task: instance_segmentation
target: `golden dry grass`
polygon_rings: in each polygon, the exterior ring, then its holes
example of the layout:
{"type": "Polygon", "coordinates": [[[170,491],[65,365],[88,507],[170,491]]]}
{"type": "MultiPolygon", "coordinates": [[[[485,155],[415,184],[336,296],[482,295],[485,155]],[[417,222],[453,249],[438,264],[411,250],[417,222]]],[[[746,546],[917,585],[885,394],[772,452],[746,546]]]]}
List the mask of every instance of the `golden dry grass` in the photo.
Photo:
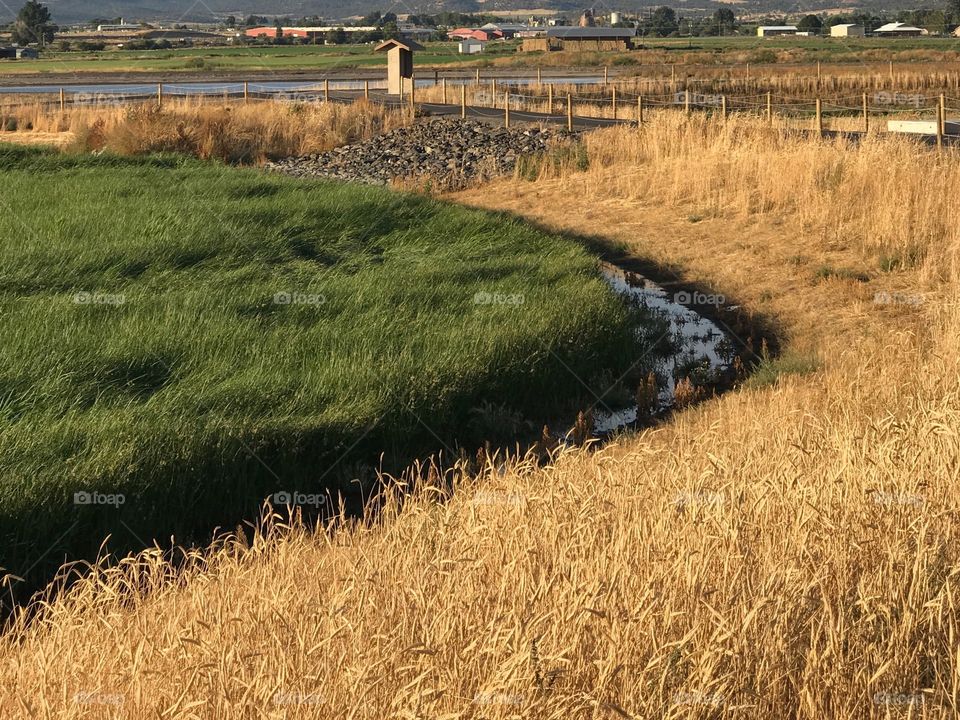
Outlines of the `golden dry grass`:
{"type": "Polygon", "coordinates": [[[770,363],[768,384],[751,386],[685,411],[659,427],[593,452],[568,452],[548,468],[493,464],[478,478],[458,478],[454,496],[421,485],[400,511],[394,502],[377,525],[340,525],[330,532],[278,527],[247,545],[229,541],[177,572],[152,553],[95,575],[40,611],[32,627],[18,622],[0,639],[0,717],[329,718],[948,718],[960,712],[958,476],[960,472],[960,308],[957,221],[952,195],[959,159],[880,139],[857,148],[781,134],[748,122],[720,124],[670,114],[640,132],[618,129],[587,136],[590,169],[546,168],[536,181],[506,180],[456,196],[463,202],[513,210],[554,226],[626,243],[636,254],[665,263],[783,324],[787,357],[817,357],[820,370],[794,373],[785,361],[770,363]],[[870,282],[857,282],[841,270],[863,272],[870,282]]]}
{"type": "Polygon", "coordinates": [[[0,132],[0,138],[17,142],[39,132],[62,138],[59,143],[66,149],[81,152],[103,150],[123,154],[144,154],[167,151],[182,152],[203,158],[245,163],[321,152],[398,127],[409,122],[409,113],[390,109],[362,100],[352,104],[263,102],[231,103],[207,99],[166,100],[161,110],[155,104],[69,107],[66,111],[38,103],[21,105],[5,112],[0,127],[6,126],[7,118],[15,118],[18,132],[0,132]]]}

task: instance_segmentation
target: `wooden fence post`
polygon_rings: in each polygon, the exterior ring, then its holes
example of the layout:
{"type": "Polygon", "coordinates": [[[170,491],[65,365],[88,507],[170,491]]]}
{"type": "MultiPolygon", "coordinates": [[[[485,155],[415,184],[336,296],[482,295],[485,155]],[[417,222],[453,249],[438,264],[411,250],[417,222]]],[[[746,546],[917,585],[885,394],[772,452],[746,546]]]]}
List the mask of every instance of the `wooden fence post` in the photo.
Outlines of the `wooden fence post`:
{"type": "Polygon", "coordinates": [[[163,99],[163,82],[158,83],[157,96],[157,105],[158,109],[162,109],[163,99]]]}
{"type": "Polygon", "coordinates": [[[573,119],[572,98],[569,92],[567,95],[567,129],[572,132],[573,128],[573,119]]]}
{"type": "Polygon", "coordinates": [[[447,87],[446,76],[442,80],[442,100],[443,104],[447,104],[447,87]]]}
{"type": "Polygon", "coordinates": [[[364,79],[364,97],[365,99],[369,99],[369,80],[364,79]]]}
{"type": "Polygon", "coordinates": [[[772,98],[771,93],[769,90],[766,95],[766,113],[768,124],[772,124],[772,98]]]}
{"type": "Polygon", "coordinates": [[[542,78],[541,67],[537,66],[537,81],[538,85],[542,84],[542,78]]]}
{"type": "Polygon", "coordinates": [[[617,102],[616,85],[612,89],[612,109],[613,119],[617,120],[617,102]]]}
{"type": "Polygon", "coordinates": [[[329,102],[329,79],[324,79],[324,103],[329,102]]]}
{"type": "Polygon", "coordinates": [[[869,124],[868,105],[868,101],[867,94],[864,92],[862,95],[862,102],[863,124],[863,130],[864,134],[869,133],[869,124]]]}
{"type": "Polygon", "coordinates": [[[475,81],[478,85],[479,84],[481,79],[480,75],[480,71],[479,66],[476,70],[475,77],[475,81]]]}
{"type": "Polygon", "coordinates": [[[822,103],[819,97],[816,100],[816,127],[818,135],[822,136],[823,130],[822,107],[822,103]]]}
{"type": "Polygon", "coordinates": [[[686,114],[689,115],[690,113],[690,91],[685,89],[684,96],[684,109],[686,114]]]}
{"type": "Polygon", "coordinates": [[[509,99],[510,95],[509,90],[505,92],[505,99],[504,110],[505,114],[504,116],[505,122],[505,128],[509,129],[510,125],[510,116],[509,99]]]}
{"type": "Polygon", "coordinates": [[[726,95],[721,95],[721,107],[722,121],[726,124],[727,114],[727,102],[726,95]]]}
{"type": "Polygon", "coordinates": [[[553,114],[553,85],[549,83],[548,88],[548,103],[547,114],[553,114]]]}
{"type": "Polygon", "coordinates": [[[60,112],[65,112],[65,90],[61,87],[59,91],[60,112]]]}
{"type": "Polygon", "coordinates": [[[638,96],[638,126],[642,126],[644,121],[643,112],[643,98],[642,94],[638,96]]]}
{"type": "Polygon", "coordinates": [[[466,84],[464,83],[461,87],[461,118],[464,119],[466,118],[466,84]]]}
{"type": "Polygon", "coordinates": [[[604,65],[604,85],[608,84],[608,67],[604,65]]]}
{"type": "Polygon", "coordinates": [[[937,144],[938,148],[941,148],[943,143],[943,136],[945,133],[945,96],[942,92],[939,97],[937,129],[937,144]]]}
{"type": "Polygon", "coordinates": [[[244,81],[243,94],[244,103],[249,103],[249,85],[248,81],[244,81]]]}
{"type": "Polygon", "coordinates": [[[410,80],[410,94],[409,94],[411,110],[415,112],[415,77],[412,73],[410,80]]]}
{"type": "Polygon", "coordinates": [[[491,107],[496,108],[496,95],[497,93],[496,78],[491,78],[491,107]]]}

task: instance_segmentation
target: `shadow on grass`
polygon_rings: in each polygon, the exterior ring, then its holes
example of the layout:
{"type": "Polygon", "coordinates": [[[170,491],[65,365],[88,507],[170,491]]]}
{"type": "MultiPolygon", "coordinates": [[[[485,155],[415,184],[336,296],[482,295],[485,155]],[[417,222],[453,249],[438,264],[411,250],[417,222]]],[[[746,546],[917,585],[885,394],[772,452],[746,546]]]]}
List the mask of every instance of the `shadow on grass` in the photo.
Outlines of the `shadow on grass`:
{"type": "MultiPolygon", "coordinates": [[[[535,347],[514,347],[509,362],[465,386],[451,389],[437,412],[438,399],[404,397],[405,387],[389,388],[397,396],[386,411],[367,425],[332,422],[258,423],[251,417],[249,426],[162,427],[124,464],[111,465],[96,478],[97,492],[49,495],[49,487],[26,483],[19,498],[4,504],[0,522],[6,539],[2,561],[18,575],[2,603],[4,613],[25,602],[33,592],[45,586],[66,562],[76,562],[78,570],[107,550],[114,558],[156,545],[176,558],[178,547],[205,547],[221,528],[253,527],[266,497],[279,507],[290,501],[313,521],[325,521],[338,512],[340,500],[347,514],[360,518],[378,487],[377,472],[399,475],[417,460],[440,457],[435,464],[478,468],[489,454],[548,450],[543,431],[545,423],[563,431],[575,423],[580,410],[593,404],[598,392],[606,396],[606,382],[622,383],[624,367],[635,365],[637,346],[624,335],[604,338],[602,347],[583,337],[559,337],[547,360],[530,367],[535,347]]],[[[745,371],[780,352],[779,334],[773,320],[729,303],[690,307],[724,328],[745,371]]],[[[104,359],[91,370],[93,378],[116,396],[146,403],[169,384],[175,361],[133,363],[104,359]]],[[[647,278],[670,292],[709,295],[712,289],[685,276],[681,269],[638,257],[602,237],[564,235],[599,258],[647,278]]],[[[71,459],[82,450],[85,439],[79,433],[58,439],[57,453],[68,473],[71,459]]],[[[510,213],[489,213],[491,223],[522,221],[549,236],[559,234],[510,213]]],[[[721,393],[743,381],[736,373],[730,373],[710,390],[721,393]]],[[[643,363],[626,380],[631,391],[650,369],[643,363]]],[[[486,279],[499,277],[502,268],[494,267],[486,279]]]]}

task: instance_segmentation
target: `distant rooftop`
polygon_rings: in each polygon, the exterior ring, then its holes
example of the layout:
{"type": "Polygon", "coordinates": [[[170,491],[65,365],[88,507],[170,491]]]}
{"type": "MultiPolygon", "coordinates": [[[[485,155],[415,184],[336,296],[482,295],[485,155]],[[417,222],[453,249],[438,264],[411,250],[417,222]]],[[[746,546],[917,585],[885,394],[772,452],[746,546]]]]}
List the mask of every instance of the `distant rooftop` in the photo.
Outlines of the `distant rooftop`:
{"type": "Polygon", "coordinates": [[[564,27],[554,27],[546,29],[546,36],[549,38],[622,38],[635,37],[636,31],[631,28],[572,27],[564,27]]]}

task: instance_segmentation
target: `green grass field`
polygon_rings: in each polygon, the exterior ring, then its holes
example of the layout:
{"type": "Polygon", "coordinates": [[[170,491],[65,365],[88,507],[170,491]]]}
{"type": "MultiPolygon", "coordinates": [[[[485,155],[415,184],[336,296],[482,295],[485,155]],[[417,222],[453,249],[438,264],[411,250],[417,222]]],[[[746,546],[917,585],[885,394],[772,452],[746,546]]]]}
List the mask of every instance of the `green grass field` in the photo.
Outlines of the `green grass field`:
{"type": "MultiPolygon", "coordinates": [[[[891,60],[906,62],[932,62],[960,58],[960,38],[946,37],[892,38],[793,38],[785,37],[763,38],[747,35],[728,37],[661,38],[637,38],[643,49],[630,52],[578,53],[563,59],[565,64],[588,66],[645,64],[673,62],[672,56],[683,56],[684,63],[710,65],[749,62],[760,64],[818,62],[867,62],[891,60]]],[[[182,72],[196,74],[238,74],[254,72],[333,71],[354,69],[385,68],[385,56],[373,53],[373,45],[301,45],[279,46],[250,45],[241,47],[186,48],[166,50],[125,51],[114,48],[99,52],[45,52],[41,60],[3,61],[0,67],[5,75],[55,75],[74,73],[182,72]]],[[[470,57],[458,54],[455,42],[430,42],[416,57],[417,66],[470,67],[496,65],[526,69],[555,60],[550,53],[518,53],[519,40],[500,43],[489,43],[482,55],[470,57]]]]}
{"type": "Polygon", "coordinates": [[[136,159],[66,156],[11,147],[1,149],[0,282],[0,564],[18,573],[42,557],[59,563],[67,552],[89,556],[108,532],[122,546],[210,530],[215,525],[255,516],[261,499],[281,490],[315,492],[355,476],[354,460],[377,464],[381,451],[394,469],[417,454],[536,436],[543,421],[594,401],[582,382],[595,387],[597,373],[616,376],[640,354],[633,324],[638,321],[600,280],[595,259],[573,239],[547,234],[517,220],[377,188],[287,178],[171,157],[136,159]],[[75,505],[77,492],[126,496],[121,507],[75,505]]]}
{"type": "MultiPolygon", "coordinates": [[[[107,72],[210,71],[274,71],[333,70],[359,68],[386,67],[385,55],[373,53],[373,45],[349,45],[333,46],[311,45],[269,46],[250,45],[242,47],[189,48],[165,50],[125,51],[115,49],[98,52],[66,52],[48,51],[38,60],[4,62],[1,66],[4,74],[54,74],[72,72],[103,73],[107,72]]],[[[511,56],[516,52],[517,42],[491,46],[482,58],[469,59],[458,54],[456,42],[428,43],[426,49],[417,54],[418,65],[485,64],[498,57],[511,56]]]]}

